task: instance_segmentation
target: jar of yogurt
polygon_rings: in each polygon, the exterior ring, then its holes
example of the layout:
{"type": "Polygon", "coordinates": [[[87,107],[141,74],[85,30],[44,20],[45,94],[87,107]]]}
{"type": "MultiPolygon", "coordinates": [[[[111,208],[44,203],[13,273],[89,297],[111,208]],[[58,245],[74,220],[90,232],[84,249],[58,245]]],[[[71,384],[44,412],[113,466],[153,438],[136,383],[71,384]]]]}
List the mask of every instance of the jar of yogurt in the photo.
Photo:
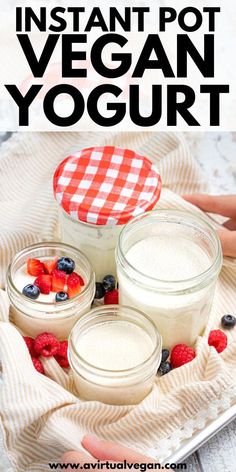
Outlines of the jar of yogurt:
{"type": "Polygon", "coordinates": [[[101,281],[104,276],[108,274],[116,275],[115,256],[115,249],[119,234],[123,226],[133,217],[152,209],[159,199],[161,188],[161,181],[159,173],[150,160],[137,154],[133,151],[112,146],[88,148],[73,154],[66,158],[58,167],[55,172],[53,182],[55,198],[59,205],[59,216],[62,241],[77,247],[86,254],[95,271],[97,281],[101,281]]]}
{"type": "Polygon", "coordinates": [[[142,313],[129,307],[114,305],[108,305],[95,308],[81,318],[74,327],[69,338],[68,356],[74,379],[75,387],[80,398],[87,400],[94,400],[110,404],[120,405],[137,404],[151,391],[161,359],[162,341],[153,322],[142,313]]]}
{"type": "Polygon", "coordinates": [[[160,209],[145,214],[132,220],[123,230],[120,235],[116,253],[117,268],[119,284],[119,297],[120,303],[139,308],[152,319],[163,339],[163,346],[168,349],[179,343],[190,345],[194,344],[198,335],[202,334],[206,326],[211,308],[217,279],[222,265],[222,254],[220,241],[216,232],[204,219],[182,211],[160,209]]]}
{"type": "MultiPolygon", "coordinates": [[[[68,245],[50,242],[48,243],[35,244],[24,249],[15,256],[8,269],[7,276],[7,291],[11,303],[10,312],[10,320],[20,329],[23,334],[34,337],[43,332],[51,332],[60,340],[66,339],[75,323],[80,317],[90,309],[94,298],[95,290],[95,276],[91,266],[86,256],[78,250],[68,245]],[[27,268],[29,261],[39,261],[38,264],[69,257],[74,263],[74,273],[79,274],[80,279],[82,284],[76,295],[63,301],[56,301],[56,295],[55,290],[47,294],[40,293],[36,299],[31,299],[24,294],[24,287],[34,285],[37,277],[29,274],[27,268]]],[[[62,276],[68,279],[66,273],[62,270],[62,276]]],[[[61,294],[65,292],[57,292],[61,294]]]]}

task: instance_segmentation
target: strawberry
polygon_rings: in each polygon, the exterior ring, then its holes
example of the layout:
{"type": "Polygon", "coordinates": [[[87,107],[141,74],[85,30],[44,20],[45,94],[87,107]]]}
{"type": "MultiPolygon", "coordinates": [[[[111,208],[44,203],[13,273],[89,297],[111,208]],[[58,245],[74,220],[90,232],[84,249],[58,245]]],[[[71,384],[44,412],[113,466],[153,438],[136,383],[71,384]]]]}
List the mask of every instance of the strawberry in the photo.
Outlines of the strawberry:
{"type": "Polygon", "coordinates": [[[51,290],[52,284],[52,276],[50,275],[44,274],[40,274],[36,279],[34,283],[37,287],[39,287],[41,293],[44,294],[49,294],[51,290]]]}
{"type": "Polygon", "coordinates": [[[40,260],[36,259],[28,259],[27,264],[27,271],[29,275],[36,276],[36,277],[39,275],[44,273],[44,265],[40,260]]]}
{"type": "Polygon", "coordinates": [[[52,291],[55,292],[66,291],[65,288],[67,276],[67,274],[63,271],[56,269],[54,269],[52,273],[52,291]]]}
{"type": "Polygon", "coordinates": [[[67,283],[67,292],[69,296],[69,298],[72,298],[79,294],[81,290],[81,278],[75,271],[68,276],[67,283]]]}
{"type": "Polygon", "coordinates": [[[53,258],[55,259],[49,260],[44,261],[44,269],[46,274],[50,274],[51,275],[54,270],[55,270],[57,266],[57,262],[58,258],[57,257],[53,258]]]}
{"type": "Polygon", "coordinates": [[[81,287],[85,285],[84,278],[83,280],[82,276],[78,275],[80,283],[80,285],[81,287]]]}

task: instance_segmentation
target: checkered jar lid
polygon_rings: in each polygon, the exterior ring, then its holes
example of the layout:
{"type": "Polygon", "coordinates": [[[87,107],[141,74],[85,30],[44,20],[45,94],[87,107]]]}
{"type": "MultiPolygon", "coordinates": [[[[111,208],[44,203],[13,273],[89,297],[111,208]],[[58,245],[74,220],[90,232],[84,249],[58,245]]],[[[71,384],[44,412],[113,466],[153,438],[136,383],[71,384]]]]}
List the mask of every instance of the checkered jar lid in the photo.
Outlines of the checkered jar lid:
{"type": "Polygon", "coordinates": [[[66,158],[58,167],[55,172],[53,182],[55,198],[64,211],[75,220],[97,225],[105,225],[112,226],[126,223],[133,217],[152,209],[158,200],[161,192],[161,178],[156,168],[148,158],[138,155],[133,151],[110,146],[88,148],[75,153],[66,158]]]}

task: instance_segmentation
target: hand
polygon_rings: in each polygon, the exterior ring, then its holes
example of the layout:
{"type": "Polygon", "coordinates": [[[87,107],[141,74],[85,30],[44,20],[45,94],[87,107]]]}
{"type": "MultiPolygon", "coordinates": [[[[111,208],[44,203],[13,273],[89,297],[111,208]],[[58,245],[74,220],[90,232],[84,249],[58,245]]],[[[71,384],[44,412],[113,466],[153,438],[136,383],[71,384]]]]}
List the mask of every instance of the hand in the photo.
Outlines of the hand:
{"type": "Polygon", "coordinates": [[[88,455],[84,452],[70,451],[65,453],[62,458],[60,462],[67,464],[79,463],[81,464],[85,462],[90,463],[96,463],[97,459],[101,461],[118,462],[122,462],[125,460],[129,463],[150,463],[154,462],[154,460],[136,452],[115,442],[103,440],[98,439],[96,436],[90,435],[86,435],[81,442],[82,446],[92,455],[88,455]]]}
{"type": "Polygon", "coordinates": [[[200,194],[195,194],[191,195],[184,195],[183,198],[187,201],[196,206],[207,212],[213,213],[224,216],[229,218],[224,224],[225,230],[218,230],[219,238],[220,236],[222,246],[223,254],[230,257],[236,257],[236,195],[222,196],[212,196],[200,194]]]}

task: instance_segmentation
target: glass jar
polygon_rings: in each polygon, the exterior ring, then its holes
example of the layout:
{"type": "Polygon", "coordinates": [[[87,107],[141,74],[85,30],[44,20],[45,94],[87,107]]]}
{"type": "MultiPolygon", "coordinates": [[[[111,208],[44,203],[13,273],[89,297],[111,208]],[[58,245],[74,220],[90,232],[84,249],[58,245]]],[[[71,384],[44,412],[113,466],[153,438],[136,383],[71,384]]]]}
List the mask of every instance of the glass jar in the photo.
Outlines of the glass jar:
{"type": "Polygon", "coordinates": [[[142,313],[129,307],[114,305],[108,305],[95,308],[78,320],[70,335],[68,351],[69,361],[73,374],[75,387],[80,398],[87,400],[94,400],[116,405],[137,404],[151,391],[161,359],[162,342],[153,322],[142,313]]]}
{"type": "Polygon", "coordinates": [[[136,218],[127,224],[120,234],[116,252],[116,256],[119,287],[119,297],[120,303],[139,308],[152,319],[163,339],[163,346],[169,349],[180,342],[189,345],[194,344],[198,335],[202,334],[206,326],[211,309],[217,278],[222,266],[222,253],[220,241],[216,232],[204,219],[182,211],[158,209],[136,218]]]}
{"type": "Polygon", "coordinates": [[[108,274],[116,275],[115,250],[119,235],[124,225],[116,225],[112,226],[102,225],[95,225],[86,223],[82,221],[77,221],[73,219],[61,208],[59,208],[60,237],[63,242],[67,243],[79,248],[88,258],[95,272],[97,281],[102,281],[103,277],[108,274]]]}
{"type": "Polygon", "coordinates": [[[59,205],[59,216],[61,236],[62,241],[73,245],[83,251],[90,261],[95,272],[97,281],[102,281],[103,277],[109,274],[116,275],[115,254],[115,249],[120,232],[125,224],[133,217],[152,209],[159,199],[161,190],[161,178],[156,168],[150,160],[128,149],[123,149],[111,146],[93,147],[74,152],[60,163],[54,174],[53,182],[54,196],[59,205]]]}
{"type": "Polygon", "coordinates": [[[88,260],[84,254],[71,246],[59,243],[50,242],[46,243],[35,244],[24,249],[15,256],[7,271],[7,291],[11,303],[10,312],[10,320],[25,334],[34,337],[43,332],[52,332],[58,339],[63,340],[67,338],[76,321],[91,308],[95,292],[95,276],[91,266],[88,260]],[[43,260],[57,257],[71,257],[75,262],[76,271],[83,277],[85,284],[85,288],[75,297],[62,302],[48,302],[30,299],[23,295],[15,283],[18,272],[25,266],[29,258],[43,260]]]}

